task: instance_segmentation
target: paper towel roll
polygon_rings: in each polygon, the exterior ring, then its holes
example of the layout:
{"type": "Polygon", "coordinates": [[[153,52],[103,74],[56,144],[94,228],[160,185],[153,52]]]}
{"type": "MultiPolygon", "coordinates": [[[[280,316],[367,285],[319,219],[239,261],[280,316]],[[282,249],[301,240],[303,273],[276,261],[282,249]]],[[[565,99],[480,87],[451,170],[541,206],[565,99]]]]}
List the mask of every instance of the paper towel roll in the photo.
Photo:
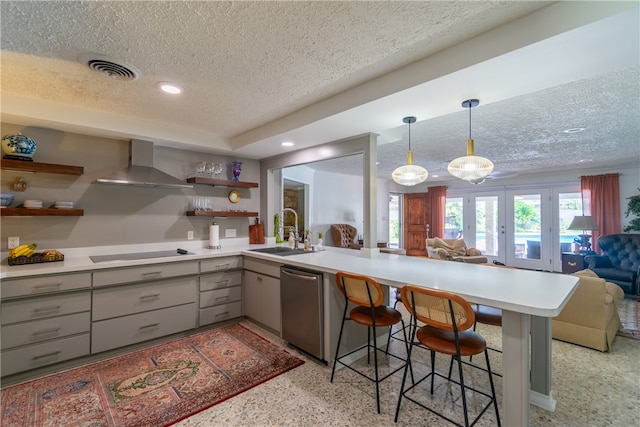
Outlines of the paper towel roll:
{"type": "Polygon", "coordinates": [[[209,248],[212,248],[216,249],[222,247],[220,246],[219,235],[219,225],[218,225],[214,223],[214,224],[210,226],[209,243],[209,248]]]}

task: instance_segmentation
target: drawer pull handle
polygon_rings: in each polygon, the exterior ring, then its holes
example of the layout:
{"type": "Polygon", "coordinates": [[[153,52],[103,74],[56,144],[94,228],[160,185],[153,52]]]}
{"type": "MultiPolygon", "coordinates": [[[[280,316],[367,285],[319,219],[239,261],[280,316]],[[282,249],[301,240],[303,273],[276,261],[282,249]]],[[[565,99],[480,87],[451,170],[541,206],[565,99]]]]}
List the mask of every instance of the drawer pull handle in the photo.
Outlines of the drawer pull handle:
{"type": "Polygon", "coordinates": [[[60,330],[60,327],[56,327],[52,328],[36,331],[35,331],[31,334],[36,336],[39,335],[47,334],[56,333],[60,330]]]}
{"type": "Polygon", "coordinates": [[[60,289],[62,283],[51,283],[53,284],[48,284],[38,285],[34,286],[34,290],[37,292],[41,292],[43,291],[56,289],[60,289]]]}
{"type": "Polygon", "coordinates": [[[62,352],[58,350],[50,353],[39,355],[33,357],[32,360],[35,360],[43,358],[56,356],[60,354],[62,352]]]}
{"type": "Polygon", "coordinates": [[[149,295],[143,295],[139,297],[140,300],[155,299],[159,298],[160,294],[151,294],[149,295]]]}
{"type": "Polygon", "coordinates": [[[33,311],[36,313],[52,311],[56,311],[60,310],[61,306],[60,305],[57,305],[53,306],[48,306],[36,308],[33,311]]]}
{"type": "Polygon", "coordinates": [[[148,272],[142,273],[143,278],[144,277],[155,276],[159,276],[163,273],[160,271],[151,271],[153,272],[148,272]]]}
{"type": "Polygon", "coordinates": [[[229,315],[229,311],[227,311],[222,313],[216,314],[216,317],[228,317],[229,315]]]}
{"type": "Polygon", "coordinates": [[[230,279],[224,279],[222,280],[218,280],[214,283],[219,284],[228,284],[230,283],[230,279]]]}
{"type": "Polygon", "coordinates": [[[228,296],[222,296],[220,297],[216,297],[215,299],[216,301],[229,300],[230,297],[228,296]]]}
{"type": "Polygon", "coordinates": [[[216,264],[216,268],[220,268],[227,267],[231,264],[229,263],[225,263],[223,264],[216,264]]]}
{"type": "Polygon", "coordinates": [[[154,323],[152,324],[141,326],[140,325],[139,330],[147,329],[151,328],[155,328],[155,327],[159,326],[159,323],[154,323]]]}
{"type": "Polygon", "coordinates": [[[575,262],[569,262],[571,261],[567,262],[568,266],[573,267],[574,267],[578,264],[575,262]]]}

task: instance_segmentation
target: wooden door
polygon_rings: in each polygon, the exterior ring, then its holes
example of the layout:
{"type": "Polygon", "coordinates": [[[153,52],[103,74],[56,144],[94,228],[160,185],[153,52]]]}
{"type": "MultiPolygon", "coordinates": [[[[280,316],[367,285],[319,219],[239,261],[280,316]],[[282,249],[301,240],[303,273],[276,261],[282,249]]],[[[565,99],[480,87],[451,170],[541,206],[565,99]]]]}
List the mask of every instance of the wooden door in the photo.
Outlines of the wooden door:
{"type": "Polygon", "coordinates": [[[429,221],[429,215],[427,205],[427,193],[408,193],[403,195],[404,201],[404,247],[408,255],[415,256],[427,256],[426,247],[426,227],[429,221]]]}

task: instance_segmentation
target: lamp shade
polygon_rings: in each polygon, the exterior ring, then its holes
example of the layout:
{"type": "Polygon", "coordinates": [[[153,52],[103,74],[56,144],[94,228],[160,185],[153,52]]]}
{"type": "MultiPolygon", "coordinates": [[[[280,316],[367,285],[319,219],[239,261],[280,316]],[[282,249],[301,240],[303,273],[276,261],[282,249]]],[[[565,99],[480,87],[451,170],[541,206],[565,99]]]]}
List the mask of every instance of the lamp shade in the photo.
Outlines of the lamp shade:
{"type": "Polygon", "coordinates": [[[448,168],[449,173],[457,178],[469,181],[479,180],[488,176],[493,170],[494,166],[492,162],[486,158],[474,155],[473,140],[469,138],[467,145],[467,155],[455,159],[449,163],[448,168]]]}
{"type": "Polygon", "coordinates": [[[567,229],[570,230],[580,230],[587,231],[585,230],[595,231],[599,231],[599,226],[595,221],[592,216],[575,216],[571,223],[567,229]]]}
{"type": "Polygon", "coordinates": [[[428,176],[428,171],[424,168],[413,164],[413,157],[411,149],[411,133],[410,135],[411,124],[416,122],[416,117],[411,116],[403,118],[403,122],[409,124],[409,150],[407,156],[407,164],[396,168],[392,173],[392,178],[397,184],[408,186],[413,186],[425,181],[428,176]]]}
{"type": "Polygon", "coordinates": [[[412,186],[425,181],[428,176],[428,171],[423,167],[412,164],[412,152],[409,150],[407,165],[401,166],[395,169],[392,174],[392,178],[396,183],[407,186],[412,186]]]}
{"type": "Polygon", "coordinates": [[[474,141],[471,137],[471,109],[479,104],[479,100],[475,99],[470,99],[463,102],[462,106],[469,109],[469,138],[467,141],[467,155],[462,157],[457,158],[450,162],[447,169],[450,174],[457,178],[468,181],[474,184],[479,184],[484,182],[484,178],[488,176],[493,171],[494,167],[493,163],[489,159],[474,155],[474,141]]]}

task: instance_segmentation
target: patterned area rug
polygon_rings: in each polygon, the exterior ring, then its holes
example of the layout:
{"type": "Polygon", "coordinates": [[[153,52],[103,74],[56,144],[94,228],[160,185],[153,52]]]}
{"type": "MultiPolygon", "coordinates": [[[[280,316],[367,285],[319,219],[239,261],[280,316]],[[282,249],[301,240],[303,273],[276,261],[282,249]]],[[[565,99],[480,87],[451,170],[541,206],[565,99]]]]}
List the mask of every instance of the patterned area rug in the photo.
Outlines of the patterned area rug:
{"type": "Polygon", "coordinates": [[[623,328],[616,335],[640,340],[640,302],[636,299],[623,298],[619,305],[618,310],[623,328]]]}
{"type": "Polygon", "coordinates": [[[305,363],[240,325],[233,325],[196,334],[174,341],[9,387],[0,391],[2,410],[0,426],[89,426],[93,427],[120,426],[162,426],[169,425],[203,410],[300,365],[305,363]]]}

